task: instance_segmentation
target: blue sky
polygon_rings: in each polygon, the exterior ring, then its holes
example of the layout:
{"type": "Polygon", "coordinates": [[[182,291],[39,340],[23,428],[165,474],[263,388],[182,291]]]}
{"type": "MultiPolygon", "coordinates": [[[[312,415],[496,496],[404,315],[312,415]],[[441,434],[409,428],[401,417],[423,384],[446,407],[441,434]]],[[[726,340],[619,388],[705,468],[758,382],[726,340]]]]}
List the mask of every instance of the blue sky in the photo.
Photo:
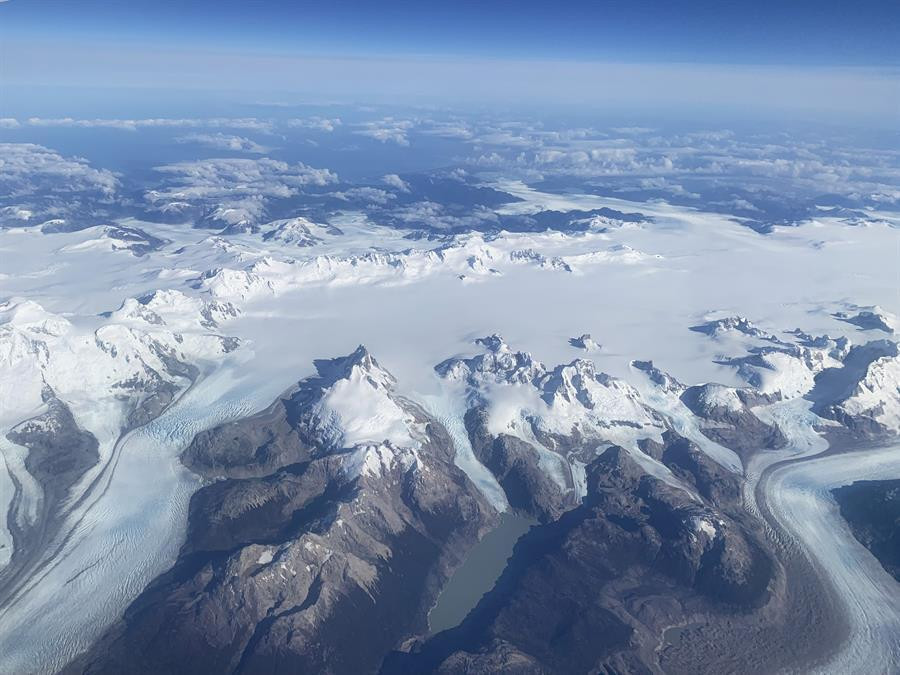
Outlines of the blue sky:
{"type": "MultiPolygon", "coordinates": [[[[0,88],[5,88],[7,114],[19,114],[27,87],[72,87],[77,93],[68,99],[74,105],[91,90],[158,89],[195,92],[252,92],[256,99],[420,104],[463,103],[539,103],[648,109],[669,106],[699,111],[802,111],[843,117],[854,113],[888,119],[900,113],[900,2],[877,0],[837,2],[798,0],[594,1],[366,1],[294,2],[271,0],[0,0],[0,88]]],[[[59,114],[68,114],[62,97],[53,95],[59,114]]]]}
{"type": "Polygon", "coordinates": [[[899,65],[900,61],[900,3],[891,0],[821,1],[644,0],[548,1],[447,1],[371,0],[315,2],[268,0],[8,0],[0,10],[4,36],[14,39],[56,39],[87,43],[99,41],[139,41],[145,44],[325,54],[361,55],[431,54],[473,57],[591,59],[633,62],[674,61],[700,63],[855,65],[899,65]]]}

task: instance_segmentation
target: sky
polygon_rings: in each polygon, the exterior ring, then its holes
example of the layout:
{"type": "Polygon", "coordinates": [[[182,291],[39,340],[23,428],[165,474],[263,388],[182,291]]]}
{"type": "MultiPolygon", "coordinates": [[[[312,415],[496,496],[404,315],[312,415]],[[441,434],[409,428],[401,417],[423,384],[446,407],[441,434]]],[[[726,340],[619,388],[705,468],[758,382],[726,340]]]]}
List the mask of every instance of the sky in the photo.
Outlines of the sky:
{"type": "Polygon", "coordinates": [[[236,48],[321,54],[366,55],[428,54],[476,57],[591,59],[636,62],[852,65],[900,65],[900,3],[888,1],[829,2],[808,0],[736,2],[728,0],[609,1],[485,1],[333,0],[328,3],[281,0],[195,0],[191,2],[164,0],[7,0],[1,16],[7,38],[69,40],[81,43],[139,41],[149,46],[192,46],[225,49],[236,48]]]}
{"type": "Polygon", "coordinates": [[[666,104],[695,106],[768,107],[778,110],[817,109],[842,116],[851,108],[881,117],[899,112],[898,79],[900,61],[900,2],[876,0],[849,2],[699,0],[556,2],[366,0],[319,2],[255,0],[0,0],[0,83],[14,99],[30,86],[92,88],[161,88],[204,91],[292,92],[303,98],[432,104],[446,98],[461,101],[547,101],[574,104],[645,107],[666,104]]]}

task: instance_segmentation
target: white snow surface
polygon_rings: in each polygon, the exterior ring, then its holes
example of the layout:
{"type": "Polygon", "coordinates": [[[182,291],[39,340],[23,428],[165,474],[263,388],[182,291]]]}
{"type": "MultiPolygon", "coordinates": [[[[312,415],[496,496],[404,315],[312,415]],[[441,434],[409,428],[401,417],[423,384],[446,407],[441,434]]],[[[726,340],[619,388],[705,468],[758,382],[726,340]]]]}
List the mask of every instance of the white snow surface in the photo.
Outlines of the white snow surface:
{"type": "Polygon", "coordinates": [[[849,397],[839,405],[842,410],[851,415],[868,417],[895,433],[900,433],[900,356],[885,356],[874,361],[868,368],[864,378],[858,383],[849,397]]]}
{"type": "Polygon", "coordinates": [[[412,428],[416,421],[396,403],[391,394],[394,384],[393,377],[380,368],[367,353],[358,363],[354,363],[345,377],[339,379],[325,391],[315,407],[315,414],[318,420],[318,430],[327,445],[336,448],[349,448],[361,445],[389,443],[393,445],[410,447],[418,443],[413,438],[412,428]]]}
{"type": "Polygon", "coordinates": [[[641,400],[638,391],[625,381],[597,372],[593,361],[580,359],[550,369],[526,352],[515,352],[496,334],[475,341],[484,351],[469,359],[453,359],[440,365],[438,370],[447,379],[467,382],[471,399],[486,403],[488,411],[487,429],[494,435],[503,433],[513,435],[540,448],[534,436],[534,430],[568,437],[576,429],[586,436],[605,441],[628,443],[641,436],[657,436],[661,426],[641,400]]]}
{"type": "Polygon", "coordinates": [[[699,397],[701,405],[706,409],[714,410],[717,409],[724,409],[733,412],[740,412],[744,408],[743,404],[738,396],[736,389],[713,383],[707,385],[702,389],[699,397]]]}

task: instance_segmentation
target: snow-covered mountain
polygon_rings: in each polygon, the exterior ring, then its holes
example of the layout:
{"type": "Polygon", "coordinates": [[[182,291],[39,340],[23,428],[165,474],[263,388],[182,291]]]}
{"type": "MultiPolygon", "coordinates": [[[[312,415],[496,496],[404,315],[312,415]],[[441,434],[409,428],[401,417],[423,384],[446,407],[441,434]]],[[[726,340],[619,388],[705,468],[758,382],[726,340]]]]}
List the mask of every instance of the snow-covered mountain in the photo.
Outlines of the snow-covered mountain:
{"type": "Polygon", "coordinates": [[[4,400],[15,403],[4,409],[6,424],[17,416],[41,408],[42,390],[48,386],[60,397],[76,407],[76,418],[84,417],[108,429],[122,429],[152,417],[195,377],[200,364],[215,361],[223,354],[236,348],[239,340],[211,332],[217,318],[230,315],[230,307],[190,300],[177,292],[156,293],[142,300],[129,299],[117,310],[88,327],[47,311],[33,301],[14,299],[0,305],[0,364],[6,376],[0,380],[4,400]]]}
{"type": "Polygon", "coordinates": [[[480,281],[501,276],[513,266],[526,265],[551,271],[572,273],[597,264],[635,264],[645,261],[648,257],[627,248],[622,249],[615,247],[573,256],[557,256],[541,253],[533,248],[521,249],[515,247],[524,241],[542,243],[551,250],[572,242],[559,240],[556,236],[537,237],[505,234],[490,238],[478,233],[454,236],[434,247],[414,248],[392,251],[374,249],[363,253],[348,255],[317,252],[318,245],[327,237],[336,238],[334,230],[297,222],[293,219],[262,235],[268,243],[277,243],[294,248],[309,249],[309,254],[302,257],[277,255],[270,252],[255,258],[244,256],[238,260],[253,260],[250,265],[238,268],[229,265],[208,270],[201,275],[199,285],[223,300],[238,301],[261,295],[277,295],[294,289],[325,285],[332,286],[379,284],[409,284],[434,275],[451,275],[465,282],[480,281]]]}
{"type": "Polygon", "coordinates": [[[468,358],[451,358],[437,365],[435,371],[446,380],[464,384],[467,401],[466,423],[477,457],[496,474],[501,485],[519,481],[543,486],[534,490],[540,493],[532,507],[545,517],[582,496],[585,488],[583,468],[603,448],[613,443],[637,449],[637,439],[661,437],[665,422],[643,401],[639,392],[626,382],[596,371],[592,361],[581,359],[549,369],[526,352],[515,352],[496,334],[475,340],[482,352],[468,358]]]}
{"type": "Polygon", "coordinates": [[[264,226],[262,237],[264,241],[276,241],[283,244],[301,247],[313,246],[321,242],[327,237],[339,236],[343,234],[339,228],[329,224],[319,224],[302,217],[296,217],[277,221],[273,221],[264,226]]]}
{"type": "Polygon", "coordinates": [[[170,242],[152,235],[138,228],[123,225],[115,226],[100,226],[83,230],[82,234],[88,234],[92,237],[81,242],[63,247],[61,252],[73,252],[97,250],[104,251],[124,251],[138,257],[161,249],[170,242]]]}
{"type": "Polygon", "coordinates": [[[198,473],[219,479],[198,492],[191,504],[188,541],[175,568],[184,571],[141,596],[149,611],[131,614],[77,663],[88,671],[125,667],[166,670],[200,657],[213,668],[252,668],[282,664],[307,670],[364,668],[400,641],[427,630],[427,613],[449,572],[496,518],[496,513],[454,463],[449,437],[438,422],[396,393],[394,378],[361,346],[348,356],[317,362],[318,376],[304,380],[260,414],[201,433],[185,451],[185,463],[198,473]],[[359,635],[352,625],[379,626],[359,635]]]}
{"type": "Polygon", "coordinates": [[[835,318],[857,326],[862,330],[878,330],[890,334],[896,333],[898,324],[896,317],[877,306],[867,308],[858,308],[856,312],[841,311],[834,314],[835,318]]]}
{"type": "Polygon", "coordinates": [[[627,383],[595,370],[594,364],[590,360],[581,359],[549,369],[526,352],[514,352],[497,334],[475,340],[485,351],[470,358],[453,358],[439,364],[435,369],[443,378],[464,381],[468,386],[471,399],[491,404],[490,427],[502,433],[518,432],[531,438],[528,427],[550,434],[570,435],[573,431],[611,442],[616,435],[615,428],[640,429],[659,429],[659,422],[641,401],[639,393],[627,383]]]}
{"type": "Polygon", "coordinates": [[[900,354],[897,343],[889,341],[876,341],[848,353],[848,360],[853,359],[853,363],[845,362],[844,369],[852,371],[843,384],[843,391],[837,390],[832,398],[820,402],[827,416],[832,417],[859,433],[877,436],[894,436],[900,433],[900,354]]]}
{"type": "Polygon", "coordinates": [[[1,395],[6,402],[2,423],[7,426],[42,409],[47,388],[70,407],[78,424],[102,439],[104,451],[124,430],[153,418],[190,384],[204,364],[216,362],[222,355],[236,348],[240,341],[214,333],[216,319],[229,315],[228,307],[191,300],[176,292],[162,292],[140,300],[130,299],[106,317],[98,317],[92,325],[76,324],[61,316],[47,311],[33,301],[14,299],[0,305],[0,366],[5,376],[0,379],[1,395]]]}

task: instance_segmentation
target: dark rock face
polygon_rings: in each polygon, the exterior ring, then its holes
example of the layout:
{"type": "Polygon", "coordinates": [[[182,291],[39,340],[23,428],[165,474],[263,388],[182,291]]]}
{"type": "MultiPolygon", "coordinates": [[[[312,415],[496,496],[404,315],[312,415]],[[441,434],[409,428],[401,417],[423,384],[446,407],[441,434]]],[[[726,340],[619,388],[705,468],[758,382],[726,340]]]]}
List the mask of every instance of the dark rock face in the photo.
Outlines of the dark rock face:
{"type": "Polygon", "coordinates": [[[842,312],[832,315],[837,319],[857,326],[862,330],[879,330],[891,334],[895,333],[887,319],[880,311],[864,310],[858,312],[854,315],[842,312]]]}
{"type": "Polygon", "coordinates": [[[786,440],[778,428],[764,424],[749,408],[759,402],[751,390],[733,389],[715,384],[704,384],[686,388],[680,398],[692,413],[710,423],[701,427],[702,432],[712,440],[732,449],[744,458],[763,448],[770,449],[784,447],[786,440]]]}
{"type": "Polygon", "coordinates": [[[21,423],[7,433],[7,439],[27,449],[24,461],[25,468],[40,486],[41,498],[34,520],[17,518],[23,485],[11,474],[14,492],[8,514],[8,522],[14,544],[9,564],[0,570],[0,592],[7,592],[18,583],[45,546],[57,534],[75,485],[99,460],[99,444],[94,435],[78,426],[68,406],[60,400],[49,386],[45,386],[41,395],[46,408],[43,413],[21,423]]]}
{"type": "Polygon", "coordinates": [[[486,429],[487,413],[482,407],[470,409],[465,416],[465,422],[476,457],[492,472],[503,489],[511,506],[534,516],[543,522],[557,518],[567,509],[575,506],[576,501],[571,492],[564,492],[560,487],[539,465],[538,451],[531,445],[515,437],[508,435],[491,436],[486,429]]]}
{"type": "MultiPolygon", "coordinates": [[[[396,653],[384,664],[386,673],[591,672],[657,672],[663,630],[696,613],[726,616],[764,603],[773,565],[757,541],[757,534],[710,500],[699,499],[644,473],[623,449],[613,446],[588,466],[588,494],[582,504],[554,521],[534,528],[517,543],[512,559],[495,586],[460,626],[435,636],[406,653],[396,653]]],[[[699,485],[703,483],[703,472],[711,470],[700,456],[692,463],[684,460],[685,450],[671,449],[672,460],[680,459],[699,485]]]]}
{"type": "Polygon", "coordinates": [[[279,399],[269,409],[250,418],[226,424],[198,434],[183,454],[182,461],[191,470],[207,477],[224,476],[235,478],[269,475],[280,467],[308,460],[313,449],[301,439],[297,431],[288,421],[290,399],[279,399]]]}
{"type": "Polygon", "coordinates": [[[680,395],[686,388],[686,386],[670,375],[656,367],[652,361],[647,361],[635,360],[631,362],[631,366],[636,369],[645,373],[649,380],[664,392],[676,394],[680,395]]]}
{"type": "Polygon", "coordinates": [[[602,347],[595,342],[590,334],[586,333],[576,337],[569,338],[569,345],[585,351],[593,351],[598,350],[602,347]]]}
{"type": "MultiPolygon", "coordinates": [[[[121,380],[112,385],[112,389],[117,392],[117,398],[128,404],[128,414],[123,431],[145,425],[159,416],[173,403],[184,386],[195,380],[199,372],[198,367],[190,363],[173,347],[133,329],[128,328],[131,337],[161,362],[162,366],[148,364],[142,357],[137,357],[138,366],[130,378],[121,380]]],[[[121,356],[116,341],[101,335],[102,329],[95,334],[95,345],[113,358],[121,356]]],[[[232,351],[240,344],[236,338],[212,336],[224,352],[232,351]]],[[[163,323],[161,317],[148,309],[138,310],[143,318],[155,324],[163,323]]],[[[184,338],[180,333],[173,333],[174,340],[179,344],[184,338]]]]}
{"type": "Polygon", "coordinates": [[[900,582],[900,480],[886,480],[884,481],[861,481],[835,489],[832,493],[839,506],[842,517],[847,521],[855,538],[872,552],[886,570],[900,582]]]}
{"type": "Polygon", "coordinates": [[[99,460],[97,439],[90,433],[78,427],[67,405],[61,401],[49,387],[45,387],[42,395],[47,411],[18,425],[6,435],[9,440],[27,448],[29,452],[25,460],[25,467],[40,485],[44,492],[45,510],[52,510],[67,494],[69,490],[81,476],[99,460]]]}
{"type": "Polygon", "coordinates": [[[660,460],[686,485],[694,487],[701,497],[722,508],[739,510],[741,495],[741,479],[735,474],[726,470],[720,465],[714,462],[693,443],[671,431],[664,433],[660,460]]]}
{"type": "Polygon", "coordinates": [[[427,614],[441,587],[472,545],[496,522],[497,515],[453,461],[454,451],[446,431],[417,407],[393,394],[393,380],[363,348],[346,358],[318,362],[319,377],[308,379],[259,415],[200,434],[184,454],[185,463],[199,473],[222,478],[199,490],[191,500],[187,539],[173,568],[153,582],[91,651],[69,666],[69,672],[99,673],[292,672],[364,673],[377,671],[385,655],[408,639],[427,632],[427,614]],[[415,448],[390,441],[343,444],[335,411],[327,409],[329,394],[349,388],[351,396],[379,396],[385,406],[396,405],[408,428],[418,436],[415,448]]]}
{"type": "Polygon", "coordinates": [[[129,249],[134,256],[139,257],[158,250],[170,243],[168,240],[162,239],[154,236],[139,228],[124,226],[109,226],[107,229],[107,236],[120,242],[129,249]]]}
{"type": "Polygon", "coordinates": [[[717,320],[709,321],[699,325],[691,326],[690,330],[714,337],[730,332],[738,332],[750,337],[760,338],[769,341],[779,341],[774,336],[766,331],[760,329],[744,317],[738,316],[733,316],[717,320]]]}
{"type": "MultiPolygon", "coordinates": [[[[652,383],[664,393],[678,397],[688,410],[701,420],[700,431],[710,439],[734,451],[743,459],[762,448],[781,448],[786,441],[782,433],[775,427],[764,424],[751,410],[753,406],[771,403],[772,399],[751,388],[736,388],[714,383],[686,386],[667,373],[654,366],[653,361],[631,361],[632,367],[644,373],[652,383]]],[[[696,330],[710,326],[715,335],[715,327],[721,324],[731,325],[734,320],[726,320],[692,328],[696,330]]],[[[749,330],[750,323],[742,319],[736,324],[749,330]]],[[[643,441],[645,453],[652,446],[643,441]]],[[[657,459],[661,458],[651,452],[647,452],[657,459]]]]}

